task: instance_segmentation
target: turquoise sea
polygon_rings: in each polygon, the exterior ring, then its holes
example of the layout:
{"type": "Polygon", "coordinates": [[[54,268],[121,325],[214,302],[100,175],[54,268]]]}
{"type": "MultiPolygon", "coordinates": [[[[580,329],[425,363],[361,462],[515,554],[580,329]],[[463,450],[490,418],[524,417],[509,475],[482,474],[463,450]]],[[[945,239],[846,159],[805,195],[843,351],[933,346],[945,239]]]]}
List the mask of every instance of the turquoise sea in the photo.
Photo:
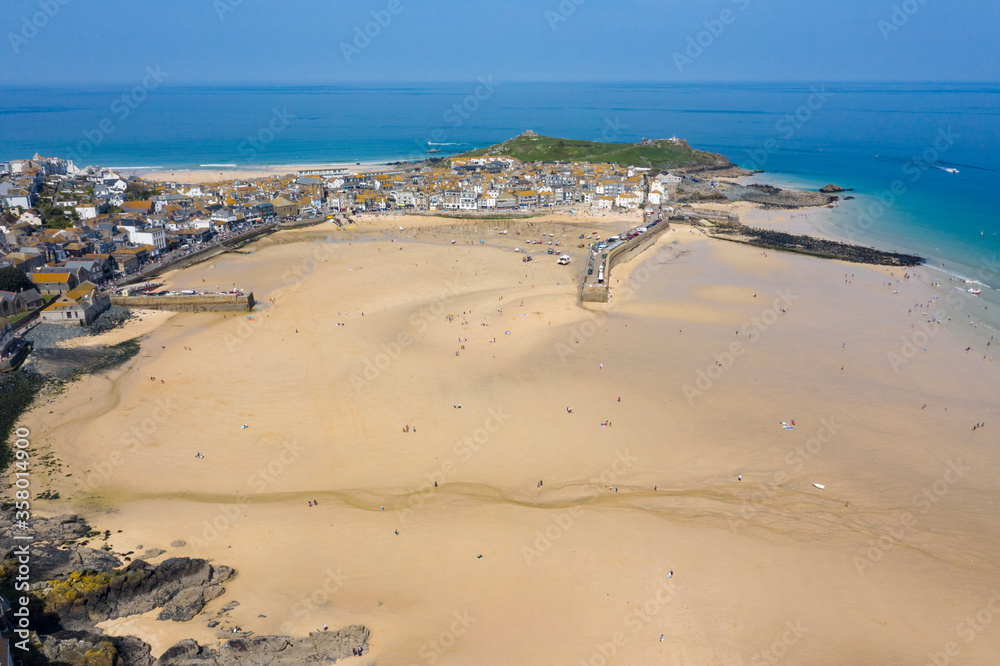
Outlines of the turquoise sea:
{"type": "Polygon", "coordinates": [[[1000,304],[1000,220],[995,198],[1000,167],[1000,87],[996,84],[856,84],[830,83],[746,84],[522,84],[483,78],[478,81],[444,84],[305,87],[193,88],[157,84],[99,90],[0,88],[0,159],[25,158],[37,152],[112,167],[148,166],[206,168],[210,165],[245,165],[388,161],[424,158],[427,150],[461,151],[496,143],[531,128],[544,135],[613,141],[680,136],[697,148],[722,153],[743,166],[766,170],[765,180],[811,187],[834,183],[855,190],[833,215],[839,234],[882,247],[919,253],[951,273],[983,283],[984,299],[1000,304]]]}

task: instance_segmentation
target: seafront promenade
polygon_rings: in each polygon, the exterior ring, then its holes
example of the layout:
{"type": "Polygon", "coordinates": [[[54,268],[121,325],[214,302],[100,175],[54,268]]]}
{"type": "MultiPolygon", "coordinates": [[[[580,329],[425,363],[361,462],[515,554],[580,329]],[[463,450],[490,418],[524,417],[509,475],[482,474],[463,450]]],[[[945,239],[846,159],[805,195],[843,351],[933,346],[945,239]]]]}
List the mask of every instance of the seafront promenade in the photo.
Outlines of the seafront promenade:
{"type": "Polygon", "coordinates": [[[276,223],[269,223],[221,239],[217,242],[163,262],[155,262],[148,265],[116,284],[116,287],[123,287],[145,281],[155,277],[169,270],[186,267],[204,260],[216,254],[220,254],[240,244],[245,243],[275,231],[280,226],[276,223]]]}

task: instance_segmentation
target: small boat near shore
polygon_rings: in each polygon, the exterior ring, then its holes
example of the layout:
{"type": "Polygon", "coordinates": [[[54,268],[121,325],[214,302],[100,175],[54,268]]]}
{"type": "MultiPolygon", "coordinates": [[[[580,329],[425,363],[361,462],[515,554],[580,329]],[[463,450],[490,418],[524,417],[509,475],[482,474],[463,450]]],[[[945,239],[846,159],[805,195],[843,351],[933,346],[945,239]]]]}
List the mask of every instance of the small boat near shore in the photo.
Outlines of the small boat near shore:
{"type": "Polygon", "coordinates": [[[977,295],[981,294],[981,289],[975,288],[970,288],[969,290],[968,288],[968,293],[975,295],[977,295]]]}

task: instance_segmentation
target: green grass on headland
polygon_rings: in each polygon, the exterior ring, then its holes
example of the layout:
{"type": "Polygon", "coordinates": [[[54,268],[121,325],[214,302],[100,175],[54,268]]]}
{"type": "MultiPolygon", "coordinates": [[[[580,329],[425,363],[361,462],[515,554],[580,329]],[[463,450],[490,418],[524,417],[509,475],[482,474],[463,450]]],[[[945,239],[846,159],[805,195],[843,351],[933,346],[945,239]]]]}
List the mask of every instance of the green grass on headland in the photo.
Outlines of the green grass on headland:
{"type": "Polygon", "coordinates": [[[496,145],[462,154],[453,157],[474,157],[488,155],[506,155],[524,162],[559,162],[612,163],[624,166],[648,167],[662,170],[687,167],[722,167],[731,166],[729,160],[723,156],[693,149],[684,141],[659,140],[641,143],[626,144],[522,135],[496,145]]]}

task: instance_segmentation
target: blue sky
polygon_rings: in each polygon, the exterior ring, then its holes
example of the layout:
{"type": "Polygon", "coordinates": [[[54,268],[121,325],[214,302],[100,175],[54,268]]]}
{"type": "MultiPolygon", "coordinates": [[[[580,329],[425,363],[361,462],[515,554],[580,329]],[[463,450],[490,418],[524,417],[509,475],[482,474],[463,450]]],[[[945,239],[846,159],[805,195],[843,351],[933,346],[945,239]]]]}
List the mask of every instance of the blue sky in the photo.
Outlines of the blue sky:
{"type": "Polygon", "coordinates": [[[489,73],[504,81],[925,81],[996,81],[1000,72],[1000,3],[965,0],[844,0],[833,2],[790,0],[499,0],[465,2],[432,0],[3,0],[0,53],[0,85],[93,84],[131,82],[149,65],[170,73],[170,84],[330,83],[467,81],[489,73]]]}

